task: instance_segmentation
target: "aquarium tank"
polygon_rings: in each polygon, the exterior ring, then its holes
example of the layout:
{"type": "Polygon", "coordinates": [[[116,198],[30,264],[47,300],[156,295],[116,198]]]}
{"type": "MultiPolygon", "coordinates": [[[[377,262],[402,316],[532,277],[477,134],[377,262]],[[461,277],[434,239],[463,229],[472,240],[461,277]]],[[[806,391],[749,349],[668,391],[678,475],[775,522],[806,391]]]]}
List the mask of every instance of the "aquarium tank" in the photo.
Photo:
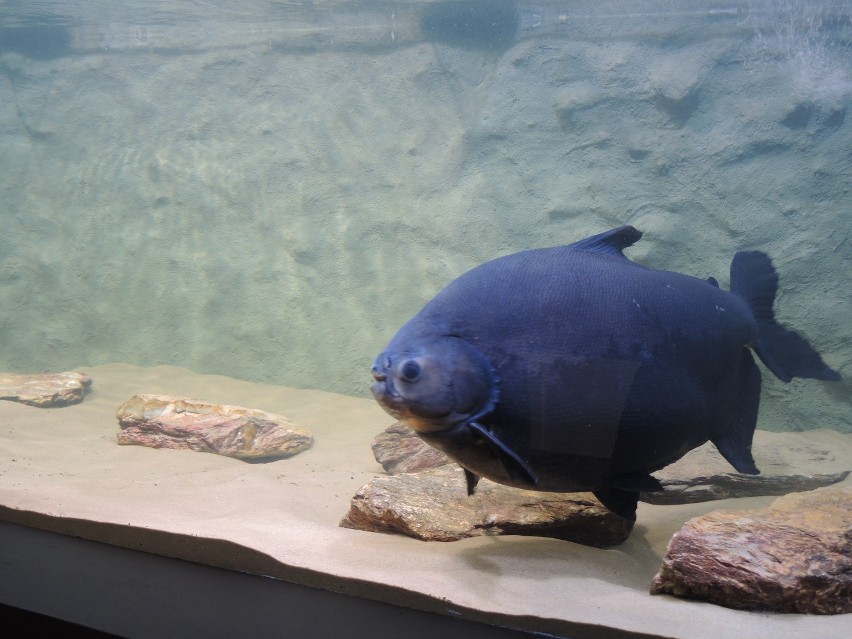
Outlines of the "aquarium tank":
{"type": "MultiPolygon", "coordinates": [[[[525,250],[566,245],[621,227],[637,228],[641,237],[614,247],[643,268],[687,274],[728,292],[733,255],[744,250],[768,254],[780,279],[769,316],[805,337],[836,377],[780,379],[763,358],[757,430],[839,473],[832,481],[848,489],[852,458],[852,1],[802,0],[191,0],[4,0],[0,8],[0,390],[18,376],[81,372],[89,379],[82,402],[48,409],[0,400],[0,520],[378,601],[531,632],[581,636],[598,626],[650,636],[695,636],[696,628],[745,628],[776,635],[786,623],[719,606],[680,602],[646,592],[672,535],[688,520],[718,508],[762,509],[780,494],[813,488],[793,481],[771,494],[677,506],[642,503],[628,540],[607,550],[531,535],[437,543],[339,528],[354,493],[384,471],[371,450],[373,438],[407,411],[384,412],[371,393],[390,339],[449,283],[480,264],[525,250]],[[140,415],[180,398],[279,413],[313,433],[293,457],[268,461],[115,444],[131,396],[158,396],[140,415]],[[258,564],[164,540],[167,534],[215,539],[274,558],[258,564]],[[576,592],[577,612],[557,592],[576,592]]],[[[802,636],[836,636],[840,617],[799,617],[802,636]]],[[[82,617],[50,606],[40,612],[117,632],[94,608],[82,617]]],[[[484,445],[511,466],[519,457],[490,433],[480,433],[484,445]]],[[[537,293],[501,285],[497,274],[495,304],[537,293]]],[[[2,603],[27,608],[9,582],[0,591],[2,603]]],[[[753,453],[765,476],[774,468],[756,438],[753,453]]],[[[509,475],[539,476],[523,459],[509,475]]]]}

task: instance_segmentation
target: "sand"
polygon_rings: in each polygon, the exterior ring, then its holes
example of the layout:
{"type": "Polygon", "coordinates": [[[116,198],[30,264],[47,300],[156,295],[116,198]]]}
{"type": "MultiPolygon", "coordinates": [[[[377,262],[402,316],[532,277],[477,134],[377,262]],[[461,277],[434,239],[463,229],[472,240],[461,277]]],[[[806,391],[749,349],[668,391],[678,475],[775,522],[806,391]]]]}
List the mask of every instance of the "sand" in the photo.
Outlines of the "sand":
{"type": "MultiPolygon", "coordinates": [[[[370,439],[392,421],[373,401],[330,393],[258,384],[166,366],[143,368],[123,363],[80,368],[94,379],[94,391],[82,404],[59,409],[42,409],[0,401],[0,519],[153,553],[256,574],[268,575],[298,583],[421,609],[561,635],[583,636],[584,624],[691,639],[739,636],[754,638],[836,638],[848,632],[850,616],[822,617],[744,612],[647,593],[670,537],[688,518],[716,509],[748,509],[766,506],[773,498],[755,498],[678,506],[640,505],[636,530],[624,545],[604,551],[552,539],[522,537],[478,538],[449,543],[423,542],[405,537],[350,530],[337,526],[355,490],[382,471],[371,455],[370,439]],[[285,415],[314,432],[315,444],[311,449],[292,458],[264,464],[252,464],[212,454],[117,445],[115,410],[128,398],[140,392],[170,394],[251,407],[285,415]]],[[[814,432],[813,437],[838,457],[852,458],[852,437],[826,430],[814,432]]]]}

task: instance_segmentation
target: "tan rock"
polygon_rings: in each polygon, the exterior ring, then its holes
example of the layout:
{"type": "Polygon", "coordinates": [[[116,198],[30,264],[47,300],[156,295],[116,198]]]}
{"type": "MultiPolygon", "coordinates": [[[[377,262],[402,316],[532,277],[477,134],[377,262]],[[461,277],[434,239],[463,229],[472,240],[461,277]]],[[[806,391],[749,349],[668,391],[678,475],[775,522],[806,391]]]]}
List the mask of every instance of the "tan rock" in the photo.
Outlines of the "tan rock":
{"type": "Polygon", "coordinates": [[[468,537],[491,535],[530,535],[557,538],[597,547],[607,547],[622,543],[630,534],[632,524],[607,510],[589,493],[554,493],[520,490],[481,480],[474,495],[467,497],[465,480],[461,469],[454,464],[414,474],[400,474],[389,477],[379,477],[359,489],[351,501],[350,510],[339,524],[343,527],[377,532],[400,533],[426,541],[453,541],[468,537]]]}
{"type": "Polygon", "coordinates": [[[825,614],[852,613],[852,489],[845,487],[830,487],[803,493],[794,493],[778,499],[766,509],[744,513],[715,512],[690,520],[671,540],[659,574],[654,577],[651,590],[653,594],[667,593],[682,597],[701,599],[720,605],[734,608],[792,613],[825,614]]]}
{"type": "Polygon", "coordinates": [[[312,442],[311,433],[293,423],[285,417],[250,408],[216,404],[173,396],[140,394],[135,396],[120,407],[117,413],[120,427],[118,443],[122,445],[132,444],[160,448],[187,449],[202,452],[209,452],[245,460],[265,460],[291,456],[309,448],[312,442]]]}
{"type": "Polygon", "coordinates": [[[396,422],[374,438],[372,442],[372,448],[375,459],[380,463],[388,474],[409,473],[438,467],[452,462],[444,453],[427,444],[411,429],[401,422],[396,422]]]}
{"type": "Polygon", "coordinates": [[[45,408],[60,407],[78,403],[82,401],[91,388],[92,380],[85,374],[78,372],[63,372],[26,375],[9,373],[0,373],[0,399],[20,402],[28,405],[45,408]]]}
{"type": "Polygon", "coordinates": [[[799,433],[781,433],[759,430],[754,435],[752,451],[761,474],[752,476],[737,474],[711,443],[707,443],[689,453],[680,460],[654,474],[665,488],[665,492],[643,493],[639,499],[652,504],[680,504],[730,498],[767,495],[782,495],[795,491],[801,492],[836,483],[848,476],[852,461],[837,456],[830,448],[799,433]]]}

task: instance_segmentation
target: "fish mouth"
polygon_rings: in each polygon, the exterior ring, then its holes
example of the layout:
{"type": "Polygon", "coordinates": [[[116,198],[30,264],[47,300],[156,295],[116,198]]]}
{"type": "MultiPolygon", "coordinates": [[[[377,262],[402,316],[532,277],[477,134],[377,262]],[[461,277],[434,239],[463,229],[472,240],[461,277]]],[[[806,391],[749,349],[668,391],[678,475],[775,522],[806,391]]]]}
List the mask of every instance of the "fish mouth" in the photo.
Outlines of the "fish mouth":
{"type": "Polygon", "coordinates": [[[386,412],[410,428],[421,433],[426,433],[446,430],[448,427],[440,417],[436,419],[417,414],[408,403],[405,398],[395,392],[390,380],[374,382],[370,388],[374,398],[386,412]]]}
{"type": "Polygon", "coordinates": [[[376,382],[383,382],[387,379],[388,375],[384,369],[379,367],[378,364],[374,364],[371,368],[371,373],[376,382]]]}
{"type": "Polygon", "coordinates": [[[388,364],[381,364],[380,361],[389,359],[381,354],[372,366],[371,371],[372,376],[375,381],[370,387],[371,392],[375,400],[391,415],[400,419],[399,413],[402,405],[402,397],[394,391],[392,384],[392,380],[387,372],[388,364]]]}
{"type": "Polygon", "coordinates": [[[376,401],[390,414],[398,419],[402,420],[407,413],[404,409],[403,397],[394,392],[389,382],[385,378],[380,379],[374,375],[377,381],[370,386],[371,393],[376,401]]]}

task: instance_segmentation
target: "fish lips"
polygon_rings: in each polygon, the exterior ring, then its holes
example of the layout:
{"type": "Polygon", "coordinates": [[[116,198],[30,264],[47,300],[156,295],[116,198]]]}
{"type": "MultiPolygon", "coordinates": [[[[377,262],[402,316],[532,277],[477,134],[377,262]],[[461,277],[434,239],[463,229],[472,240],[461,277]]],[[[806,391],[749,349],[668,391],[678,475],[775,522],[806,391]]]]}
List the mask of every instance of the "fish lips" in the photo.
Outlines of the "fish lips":
{"type": "Polygon", "coordinates": [[[380,362],[383,356],[379,356],[370,370],[375,381],[370,387],[373,396],[381,406],[393,414],[392,410],[396,410],[402,401],[401,396],[393,389],[392,377],[387,370],[387,365],[383,366],[380,362]]]}

